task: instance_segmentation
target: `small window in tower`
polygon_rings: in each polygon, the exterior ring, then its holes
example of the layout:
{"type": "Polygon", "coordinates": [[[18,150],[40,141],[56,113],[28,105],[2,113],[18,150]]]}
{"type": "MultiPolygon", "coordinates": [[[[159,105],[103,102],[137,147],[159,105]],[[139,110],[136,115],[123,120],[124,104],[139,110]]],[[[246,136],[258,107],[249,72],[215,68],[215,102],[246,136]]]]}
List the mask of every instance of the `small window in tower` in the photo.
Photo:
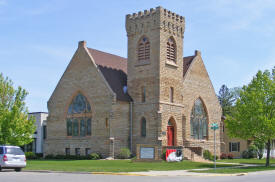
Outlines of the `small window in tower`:
{"type": "Polygon", "coordinates": [[[176,62],[176,45],[174,39],[170,38],[169,38],[167,42],[167,60],[171,61],[176,62]]]}
{"type": "Polygon", "coordinates": [[[173,103],[174,99],[174,88],[172,87],[170,87],[170,102],[173,103]]]}
{"type": "Polygon", "coordinates": [[[138,44],[137,55],[139,61],[148,61],[150,58],[150,43],[148,39],[149,38],[143,37],[139,42],[138,44]]]}
{"type": "Polygon", "coordinates": [[[108,119],[107,117],[105,120],[105,125],[107,129],[108,127],[108,122],[109,124],[108,119]]]}
{"type": "Polygon", "coordinates": [[[143,86],[141,89],[142,95],[141,93],[142,96],[141,101],[144,102],[146,101],[146,88],[143,86]]]}

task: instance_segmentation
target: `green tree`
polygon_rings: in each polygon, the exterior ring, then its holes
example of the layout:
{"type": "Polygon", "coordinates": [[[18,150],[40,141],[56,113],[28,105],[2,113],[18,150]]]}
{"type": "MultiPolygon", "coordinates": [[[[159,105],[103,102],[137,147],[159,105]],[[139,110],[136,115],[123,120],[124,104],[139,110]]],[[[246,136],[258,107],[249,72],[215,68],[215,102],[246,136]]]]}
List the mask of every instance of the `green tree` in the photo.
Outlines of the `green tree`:
{"type": "Polygon", "coordinates": [[[224,116],[228,114],[230,114],[231,110],[234,100],[234,96],[230,90],[226,85],[222,85],[219,91],[218,99],[222,108],[222,111],[224,116]]]}
{"type": "Polygon", "coordinates": [[[267,151],[266,166],[269,166],[271,140],[275,138],[275,73],[275,66],[271,73],[267,70],[264,72],[259,71],[256,75],[248,85],[243,87],[240,93],[240,98],[236,102],[236,104],[232,110],[231,114],[226,116],[225,122],[230,136],[245,139],[251,139],[258,143],[265,143],[266,145],[267,151]]]}
{"type": "Polygon", "coordinates": [[[25,105],[24,101],[27,94],[26,90],[25,90],[20,87],[19,86],[16,90],[13,86],[13,82],[8,78],[4,78],[3,74],[0,74],[0,144],[6,144],[22,146],[22,145],[30,143],[33,139],[32,140],[32,136],[35,130],[34,118],[28,118],[28,111],[25,105]]]}

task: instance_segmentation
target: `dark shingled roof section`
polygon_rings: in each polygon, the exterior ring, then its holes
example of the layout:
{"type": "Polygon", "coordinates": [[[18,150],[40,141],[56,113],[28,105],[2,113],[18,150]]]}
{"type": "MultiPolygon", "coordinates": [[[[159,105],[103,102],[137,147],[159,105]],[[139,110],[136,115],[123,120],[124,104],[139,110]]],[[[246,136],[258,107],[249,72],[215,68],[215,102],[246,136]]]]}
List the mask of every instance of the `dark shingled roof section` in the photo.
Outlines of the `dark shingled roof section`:
{"type": "MultiPolygon", "coordinates": [[[[112,90],[116,93],[117,97],[118,100],[125,101],[132,101],[132,99],[128,94],[128,93],[124,94],[123,89],[123,87],[127,85],[127,59],[119,56],[108,53],[93,49],[89,48],[88,49],[99,69],[102,73],[112,90]]],[[[195,56],[189,56],[183,58],[183,75],[184,77],[186,73],[195,56]]]]}
{"type": "Polygon", "coordinates": [[[192,62],[195,57],[196,56],[187,56],[189,57],[184,57],[183,60],[183,77],[184,77],[186,73],[189,68],[189,66],[190,66],[192,62]]]}
{"type": "Polygon", "coordinates": [[[123,87],[128,85],[127,84],[127,59],[122,57],[107,53],[93,49],[89,48],[88,49],[99,69],[105,78],[111,88],[116,95],[117,99],[121,101],[133,101],[127,92],[126,95],[123,91],[123,87]]]}
{"type": "Polygon", "coordinates": [[[108,53],[93,49],[89,48],[88,49],[90,53],[94,59],[95,63],[104,67],[107,67],[115,69],[124,71],[127,75],[127,59],[119,56],[108,53]]]}

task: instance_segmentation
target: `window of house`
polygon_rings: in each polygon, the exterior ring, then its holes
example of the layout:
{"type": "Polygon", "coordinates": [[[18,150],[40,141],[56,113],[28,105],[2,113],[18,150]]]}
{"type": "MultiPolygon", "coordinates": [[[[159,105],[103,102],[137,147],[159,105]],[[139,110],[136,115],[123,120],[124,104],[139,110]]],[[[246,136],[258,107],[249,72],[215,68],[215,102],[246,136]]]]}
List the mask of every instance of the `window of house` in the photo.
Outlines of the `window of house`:
{"type": "Polygon", "coordinates": [[[142,116],[141,123],[141,135],[142,137],[146,137],[146,119],[143,117],[142,116]]]}
{"type": "Polygon", "coordinates": [[[65,148],[65,153],[67,156],[70,155],[70,148],[65,148]]]}
{"type": "Polygon", "coordinates": [[[137,55],[139,61],[148,61],[150,58],[150,43],[147,37],[143,37],[139,42],[138,44],[137,55]]]}
{"type": "Polygon", "coordinates": [[[171,61],[176,62],[176,46],[175,42],[173,38],[169,38],[167,42],[167,60],[171,61]]]}
{"type": "Polygon", "coordinates": [[[80,156],[80,148],[75,148],[75,154],[76,156],[80,156]]]}
{"type": "Polygon", "coordinates": [[[174,101],[174,88],[172,87],[170,87],[170,102],[173,103],[174,101]]]}
{"type": "Polygon", "coordinates": [[[91,107],[86,97],[84,96],[80,93],[78,93],[73,99],[70,104],[68,109],[67,116],[67,136],[80,136],[82,137],[91,135],[91,120],[92,116],[91,107]]]}
{"type": "Polygon", "coordinates": [[[146,101],[146,89],[147,88],[143,87],[141,89],[142,94],[142,98],[141,101],[144,102],[146,101]]]}
{"type": "Polygon", "coordinates": [[[90,148],[86,148],[85,151],[85,155],[87,156],[91,154],[91,149],[90,148]]]}
{"type": "Polygon", "coordinates": [[[229,152],[240,152],[240,142],[229,142],[229,152]]]}
{"type": "Polygon", "coordinates": [[[201,99],[197,99],[195,102],[191,112],[190,124],[191,136],[193,139],[197,139],[199,140],[203,139],[207,139],[208,131],[208,126],[207,115],[202,102],[201,99]]]}
{"type": "Polygon", "coordinates": [[[47,137],[47,128],[44,124],[43,126],[43,139],[46,139],[47,137]]]}

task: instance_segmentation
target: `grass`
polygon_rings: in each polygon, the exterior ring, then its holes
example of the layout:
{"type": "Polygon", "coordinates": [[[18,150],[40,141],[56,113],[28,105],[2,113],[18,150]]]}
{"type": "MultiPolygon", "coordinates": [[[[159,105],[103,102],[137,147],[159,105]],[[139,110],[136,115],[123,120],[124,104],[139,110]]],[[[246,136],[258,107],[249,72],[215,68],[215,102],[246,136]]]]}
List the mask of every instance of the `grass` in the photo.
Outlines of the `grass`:
{"type": "MultiPolygon", "coordinates": [[[[264,165],[266,163],[266,159],[226,159],[222,160],[218,160],[218,162],[232,163],[236,163],[249,164],[259,164],[264,165]]],[[[270,164],[275,164],[275,159],[270,159],[270,164]]]]}
{"type": "Polygon", "coordinates": [[[258,171],[275,170],[275,166],[266,167],[264,166],[252,166],[254,167],[250,167],[234,168],[219,169],[213,170],[215,169],[204,170],[200,171],[194,170],[190,170],[190,172],[205,173],[215,173],[226,174],[243,173],[254,172],[258,171]]]}
{"type": "MultiPolygon", "coordinates": [[[[187,161],[178,162],[172,163],[164,162],[132,162],[129,160],[114,160],[110,161],[106,160],[27,160],[27,166],[24,170],[40,170],[63,171],[67,171],[74,172],[72,171],[85,172],[131,172],[146,171],[153,170],[157,171],[178,170],[185,170],[205,168],[212,168],[213,164],[206,163],[202,163],[187,161]]],[[[233,165],[225,164],[218,164],[217,167],[228,167],[233,165]]]]}

